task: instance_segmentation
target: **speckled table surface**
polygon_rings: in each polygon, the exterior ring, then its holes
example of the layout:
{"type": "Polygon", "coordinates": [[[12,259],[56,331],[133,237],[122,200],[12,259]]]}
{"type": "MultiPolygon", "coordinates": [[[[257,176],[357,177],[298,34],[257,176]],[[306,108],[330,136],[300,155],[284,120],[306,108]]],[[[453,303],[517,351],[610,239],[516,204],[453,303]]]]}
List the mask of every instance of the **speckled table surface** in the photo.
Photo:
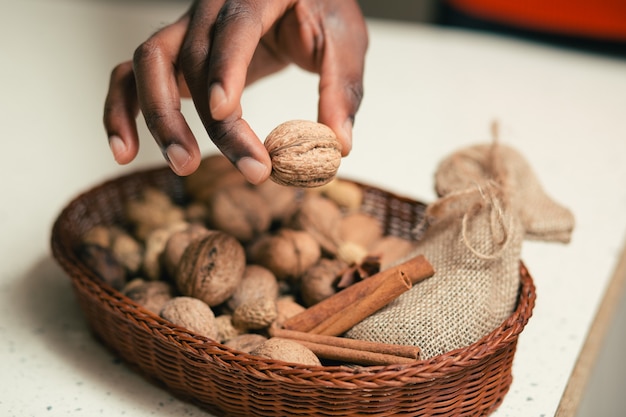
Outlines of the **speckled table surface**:
{"type": "MultiPolygon", "coordinates": [[[[501,140],[523,152],[550,195],[573,210],[577,223],[570,245],[528,242],[523,246],[523,258],[534,278],[539,298],[532,318],[520,339],[513,369],[514,383],[495,416],[553,416],[619,258],[626,226],[626,61],[504,38],[425,26],[370,21],[371,40],[365,84],[366,94],[354,132],[354,151],[342,164],[340,174],[425,201],[434,198],[432,175],[439,160],[458,148],[490,139],[489,126],[494,117],[501,121],[501,140]]],[[[110,156],[100,118],[110,70],[115,63],[130,58],[135,47],[162,24],[174,20],[186,7],[186,2],[69,0],[23,0],[3,3],[0,24],[3,91],[0,97],[4,156],[1,169],[0,240],[0,355],[3,365],[0,380],[0,416],[122,415],[141,416],[207,416],[202,410],[178,400],[128,369],[91,336],[75,301],[68,279],[51,258],[48,244],[52,222],[69,199],[102,180],[162,161],[143,126],[141,155],[131,166],[119,167],[110,156]]],[[[279,122],[294,118],[316,119],[316,77],[292,68],[248,88],[242,105],[249,123],[262,137],[279,122]]],[[[193,130],[204,136],[190,103],[183,104],[193,130]]],[[[204,153],[215,151],[207,138],[202,145],[204,153]]]]}

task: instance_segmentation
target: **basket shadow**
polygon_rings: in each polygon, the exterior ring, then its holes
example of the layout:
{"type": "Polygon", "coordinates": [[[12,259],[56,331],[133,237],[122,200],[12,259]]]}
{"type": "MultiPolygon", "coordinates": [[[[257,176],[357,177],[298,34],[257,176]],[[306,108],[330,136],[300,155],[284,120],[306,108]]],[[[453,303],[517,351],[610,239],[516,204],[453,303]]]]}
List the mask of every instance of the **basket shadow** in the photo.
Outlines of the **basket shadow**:
{"type": "Polygon", "coordinates": [[[106,394],[108,399],[119,397],[126,403],[132,401],[132,408],[136,409],[162,413],[166,415],[177,415],[192,411],[193,415],[212,417],[194,405],[177,398],[153,381],[146,378],[128,366],[118,357],[98,340],[89,327],[85,319],[73,292],[71,281],[50,255],[46,256],[35,263],[16,283],[11,301],[11,310],[20,317],[25,326],[34,329],[42,346],[65,363],[68,372],[74,374],[77,380],[84,380],[101,392],[106,394]]]}

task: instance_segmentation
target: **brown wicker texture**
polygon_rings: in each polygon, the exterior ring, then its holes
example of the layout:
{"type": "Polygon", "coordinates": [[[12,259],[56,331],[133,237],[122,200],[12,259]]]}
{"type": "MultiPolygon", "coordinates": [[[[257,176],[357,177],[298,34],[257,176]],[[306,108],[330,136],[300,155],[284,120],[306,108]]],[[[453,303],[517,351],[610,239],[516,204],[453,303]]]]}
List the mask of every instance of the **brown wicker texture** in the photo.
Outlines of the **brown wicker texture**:
{"type": "MultiPolygon", "coordinates": [[[[172,393],[217,415],[248,416],[289,416],[304,415],[327,416],[368,415],[393,416],[473,416],[488,415],[499,406],[512,381],[511,368],[518,338],[531,315],[535,299],[535,288],[526,268],[520,264],[520,295],[516,310],[500,327],[470,346],[410,365],[360,367],[332,366],[311,367],[265,359],[240,352],[177,327],[139,306],[100,280],[79,259],[76,252],[81,234],[96,224],[124,224],[124,203],[135,197],[148,185],[162,188],[178,202],[185,202],[182,181],[167,168],[155,168],[108,181],[75,198],[60,214],[53,227],[51,242],[54,257],[71,278],[76,296],[90,326],[97,337],[132,367],[151,380],[159,383],[172,393]]],[[[360,183],[366,194],[364,209],[380,218],[389,233],[406,236],[423,217],[424,204],[360,183]]]]}

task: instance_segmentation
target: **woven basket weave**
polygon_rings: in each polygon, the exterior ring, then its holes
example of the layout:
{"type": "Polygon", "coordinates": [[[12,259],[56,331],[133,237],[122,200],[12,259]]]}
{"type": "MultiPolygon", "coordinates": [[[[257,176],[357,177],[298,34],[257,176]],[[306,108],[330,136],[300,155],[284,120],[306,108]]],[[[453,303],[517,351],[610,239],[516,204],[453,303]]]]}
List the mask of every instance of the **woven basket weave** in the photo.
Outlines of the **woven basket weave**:
{"type": "MultiPolygon", "coordinates": [[[[305,366],[266,359],[240,352],[175,326],[138,305],[102,281],[82,263],[77,254],[81,235],[95,225],[124,224],[124,203],[138,196],[146,186],[154,186],[166,191],[178,204],[185,201],[183,182],[167,168],[160,167],[131,174],[108,181],[76,197],[60,214],[53,227],[51,241],[53,256],[71,278],[74,291],[90,327],[98,338],[132,367],[179,397],[217,415],[240,416],[293,416],[297,415],[334,416],[363,415],[396,416],[483,416],[492,413],[500,404],[512,381],[511,369],[518,338],[532,314],[535,298],[535,290],[532,279],[524,265],[520,263],[520,292],[516,310],[500,327],[470,346],[409,365],[357,367],[335,366],[305,366]]],[[[407,237],[423,217],[424,204],[358,182],[365,194],[363,209],[381,220],[387,233],[407,237]]]]}

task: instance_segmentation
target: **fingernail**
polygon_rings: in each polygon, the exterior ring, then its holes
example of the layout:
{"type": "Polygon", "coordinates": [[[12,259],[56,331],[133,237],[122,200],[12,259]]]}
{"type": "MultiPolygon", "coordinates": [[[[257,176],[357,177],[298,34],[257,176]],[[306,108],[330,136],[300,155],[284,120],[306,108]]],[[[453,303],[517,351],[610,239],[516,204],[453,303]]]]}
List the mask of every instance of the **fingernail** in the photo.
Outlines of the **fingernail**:
{"type": "Polygon", "coordinates": [[[167,147],[165,151],[165,156],[168,162],[174,170],[174,171],[178,173],[187,165],[191,158],[190,154],[181,146],[177,144],[172,144],[167,147]]]}
{"type": "Polygon", "coordinates": [[[353,125],[352,121],[349,119],[344,122],[344,123],[342,127],[344,135],[344,142],[345,146],[342,150],[342,154],[347,155],[350,151],[352,147],[352,133],[353,125]]]}
{"type": "Polygon", "coordinates": [[[111,150],[115,160],[119,163],[120,157],[126,152],[127,148],[125,143],[120,137],[116,135],[111,135],[108,139],[109,146],[111,150]]]}
{"type": "Polygon", "coordinates": [[[219,83],[216,83],[211,86],[209,100],[210,111],[213,118],[219,120],[219,111],[222,106],[226,103],[227,99],[226,94],[223,88],[219,83]]]}
{"type": "Polygon", "coordinates": [[[244,157],[239,159],[236,164],[238,168],[250,183],[256,184],[260,183],[266,178],[268,174],[268,170],[266,166],[260,162],[250,157],[244,157]]]}

